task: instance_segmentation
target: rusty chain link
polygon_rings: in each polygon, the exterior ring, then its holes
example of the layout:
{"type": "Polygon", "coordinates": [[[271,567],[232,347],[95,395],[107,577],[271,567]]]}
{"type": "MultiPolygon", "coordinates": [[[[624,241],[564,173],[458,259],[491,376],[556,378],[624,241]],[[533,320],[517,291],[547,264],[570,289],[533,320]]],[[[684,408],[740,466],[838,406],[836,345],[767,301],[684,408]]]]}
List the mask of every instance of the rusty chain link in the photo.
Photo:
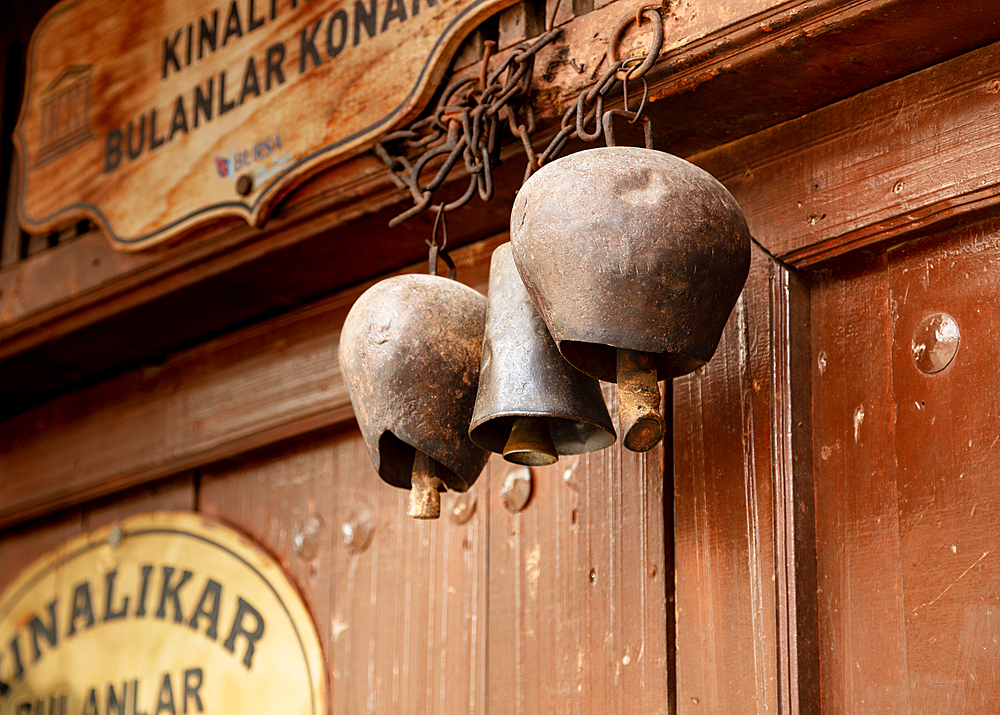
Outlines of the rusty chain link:
{"type": "Polygon", "coordinates": [[[555,160],[573,137],[593,143],[604,136],[609,147],[615,144],[612,122],[614,116],[643,121],[646,146],[652,149],[652,130],[649,118],[643,114],[649,92],[645,76],[659,56],[663,41],[662,18],[656,5],[646,5],[622,18],[611,34],[606,55],[610,63],[594,84],[584,89],[563,114],[559,130],[542,152],[536,153],[530,136],[537,130],[530,95],[535,55],[559,36],[561,29],[549,30],[530,43],[519,43],[495,69],[487,71],[496,43],[487,41],[478,76],[459,76],[447,86],[430,114],[412,123],[409,128],[387,134],[373,147],[396,187],[410,191],[414,205],[388,222],[392,228],[432,207],[437,213],[429,258],[435,268],[438,255],[447,261],[444,245],[437,246],[438,223],[443,225],[445,213],[464,207],[477,193],[484,202],[493,199],[493,170],[498,165],[504,130],[521,142],[528,161],[523,181],[547,162],[555,160]],[[630,24],[652,24],[653,40],[647,55],[618,60],[618,47],[630,24]],[[459,199],[432,205],[433,197],[460,159],[469,175],[469,185],[459,199]],[[628,82],[642,79],[644,94],[636,112],[628,109],[628,82]],[[623,85],[624,109],[603,110],[606,96],[618,84],[623,85]],[[444,156],[443,162],[431,178],[422,180],[421,176],[433,159],[444,156]],[[413,152],[421,152],[412,160],[413,152]]]}

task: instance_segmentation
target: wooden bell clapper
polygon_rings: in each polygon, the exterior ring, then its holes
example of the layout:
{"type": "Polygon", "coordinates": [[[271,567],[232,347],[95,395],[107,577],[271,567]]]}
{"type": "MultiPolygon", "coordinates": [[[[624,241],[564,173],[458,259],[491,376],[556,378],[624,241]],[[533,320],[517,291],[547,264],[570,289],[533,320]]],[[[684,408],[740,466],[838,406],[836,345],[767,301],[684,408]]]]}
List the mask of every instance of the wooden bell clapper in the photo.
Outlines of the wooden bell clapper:
{"type": "Polygon", "coordinates": [[[617,374],[620,426],[624,446],[631,451],[644,452],[655,446],[664,437],[665,421],[660,411],[661,398],[654,355],[646,352],[617,348],[617,374]]]}
{"type": "Polygon", "coordinates": [[[416,448],[411,476],[411,485],[408,512],[408,516],[418,519],[439,519],[441,509],[439,492],[442,482],[438,475],[438,462],[422,451],[416,448]]]}

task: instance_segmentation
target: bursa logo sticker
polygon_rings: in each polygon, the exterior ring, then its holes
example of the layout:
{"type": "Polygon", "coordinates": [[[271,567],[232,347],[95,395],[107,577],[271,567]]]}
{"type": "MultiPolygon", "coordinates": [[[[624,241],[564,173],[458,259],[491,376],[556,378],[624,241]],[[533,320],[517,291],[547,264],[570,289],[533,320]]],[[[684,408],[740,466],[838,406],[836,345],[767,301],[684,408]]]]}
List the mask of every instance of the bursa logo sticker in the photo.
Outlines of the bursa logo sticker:
{"type": "Polygon", "coordinates": [[[250,146],[238,150],[233,143],[227,157],[214,156],[214,165],[219,178],[228,179],[235,183],[240,175],[249,173],[252,177],[254,186],[260,186],[263,181],[282,170],[293,161],[292,154],[283,151],[283,146],[280,134],[275,134],[255,142],[250,146]]]}

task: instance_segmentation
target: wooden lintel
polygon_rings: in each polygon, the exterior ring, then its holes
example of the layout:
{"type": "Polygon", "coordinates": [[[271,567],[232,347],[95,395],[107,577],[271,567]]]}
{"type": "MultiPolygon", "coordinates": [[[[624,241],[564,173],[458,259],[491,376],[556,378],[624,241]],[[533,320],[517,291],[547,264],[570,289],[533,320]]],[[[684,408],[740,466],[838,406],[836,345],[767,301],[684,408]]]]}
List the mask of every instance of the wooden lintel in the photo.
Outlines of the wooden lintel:
{"type": "MultiPolygon", "coordinates": [[[[141,368],[0,422],[0,528],[146,482],[234,456],[286,439],[354,419],[349,397],[339,372],[338,351],[340,328],[354,300],[371,284],[366,283],[311,305],[176,354],[161,366],[141,368]]],[[[486,289],[491,251],[508,238],[505,233],[454,252],[459,279],[482,292],[486,289]]],[[[410,267],[407,272],[426,272],[426,262],[410,267]]]]}
{"type": "MultiPolygon", "coordinates": [[[[759,239],[789,262],[802,266],[940,219],[991,206],[995,192],[987,175],[942,184],[950,188],[934,196],[919,195],[919,172],[928,168],[924,153],[933,149],[934,111],[953,111],[948,84],[965,82],[953,68],[989,67],[997,51],[987,48],[818,111],[823,106],[1000,38],[992,0],[965,3],[951,32],[942,35],[937,0],[740,0],[708,10],[683,2],[673,4],[661,59],[648,76],[657,148],[692,158],[722,178],[744,205],[759,239]],[[886,122],[885,102],[908,111],[908,122],[926,118],[919,145],[886,144],[878,151],[903,179],[903,189],[864,196],[866,211],[840,217],[822,201],[837,194],[835,152],[823,150],[830,127],[856,127],[840,141],[868,141],[874,152],[880,138],[861,129],[871,117],[886,122]],[[817,166],[828,176],[820,190],[810,195],[800,166],[817,166]],[[777,141],[790,148],[786,160],[764,166],[777,141]],[[922,92],[938,92],[937,104],[924,106],[922,92]],[[798,147],[801,131],[811,138],[798,147]]],[[[0,397],[0,415],[16,413],[54,395],[204,339],[232,325],[322,296],[418,259],[431,226],[424,216],[391,230],[385,223],[409,204],[409,194],[392,186],[376,158],[364,154],[322,173],[288,196],[263,231],[235,221],[205,226],[178,243],[135,255],[116,253],[97,234],[52,249],[0,271],[0,397]]],[[[564,108],[603,66],[607,38],[621,16],[640,3],[618,0],[562,24],[563,38],[537,55],[535,72],[540,146],[547,140],[564,108]]],[[[524,170],[518,147],[510,145],[504,166],[496,173],[497,199],[450,215],[451,245],[459,245],[504,229],[511,200],[524,170]]],[[[994,95],[971,85],[962,94],[960,113],[970,121],[949,131],[969,133],[976,151],[991,149],[981,142],[994,95]]],[[[933,165],[937,176],[960,167],[962,156],[949,163],[933,165]]],[[[879,169],[863,162],[847,168],[855,173],[879,169]]],[[[464,186],[461,170],[452,179],[464,186]]]]}
{"type": "Polygon", "coordinates": [[[1000,125],[995,108],[1000,94],[1000,81],[986,69],[1000,62],[1000,44],[994,44],[756,134],[690,158],[716,176],[732,191],[745,210],[752,232],[771,252],[796,267],[805,268],[859,250],[888,245],[941,226],[975,218],[1000,205],[1000,149],[996,141],[1000,125]]]}

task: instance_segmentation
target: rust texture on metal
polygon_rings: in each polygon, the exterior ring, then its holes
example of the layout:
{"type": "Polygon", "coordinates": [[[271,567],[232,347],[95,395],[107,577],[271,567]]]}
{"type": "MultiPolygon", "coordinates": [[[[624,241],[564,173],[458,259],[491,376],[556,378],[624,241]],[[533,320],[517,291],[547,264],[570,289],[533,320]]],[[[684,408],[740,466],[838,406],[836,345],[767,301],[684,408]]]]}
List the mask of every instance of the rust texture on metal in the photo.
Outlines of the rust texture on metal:
{"type": "Polygon", "coordinates": [[[617,381],[617,347],[653,353],[659,380],[686,374],[709,361],[714,352],[725,324],[749,273],[750,235],[742,211],[730,193],[707,172],[679,158],[657,151],[628,147],[608,147],[577,152],[544,167],[527,181],[513,204],[511,234],[514,262],[561,353],[575,368],[607,382],[617,381]]]}
{"type": "Polygon", "coordinates": [[[424,275],[402,275],[383,280],[365,292],[353,306],[345,322],[340,339],[340,366],[370,456],[382,479],[397,487],[410,488],[416,452],[423,452],[436,462],[437,475],[449,490],[465,491],[475,482],[489,455],[470,441],[467,433],[476,397],[487,301],[480,293],[450,279],[424,275]]]}
{"type": "Polygon", "coordinates": [[[491,262],[487,316],[478,393],[469,434],[475,443],[493,452],[502,453],[508,461],[538,465],[554,462],[558,454],[578,454],[605,448],[615,441],[615,432],[598,382],[573,368],[560,354],[518,274],[509,243],[495,249],[491,262]],[[522,422],[518,427],[529,429],[533,423],[542,437],[517,438],[511,431],[519,419],[537,418],[537,422],[522,422]],[[543,459],[547,450],[542,446],[547,438],[556,454],[549,453],[548,462],[543,459]]]}

